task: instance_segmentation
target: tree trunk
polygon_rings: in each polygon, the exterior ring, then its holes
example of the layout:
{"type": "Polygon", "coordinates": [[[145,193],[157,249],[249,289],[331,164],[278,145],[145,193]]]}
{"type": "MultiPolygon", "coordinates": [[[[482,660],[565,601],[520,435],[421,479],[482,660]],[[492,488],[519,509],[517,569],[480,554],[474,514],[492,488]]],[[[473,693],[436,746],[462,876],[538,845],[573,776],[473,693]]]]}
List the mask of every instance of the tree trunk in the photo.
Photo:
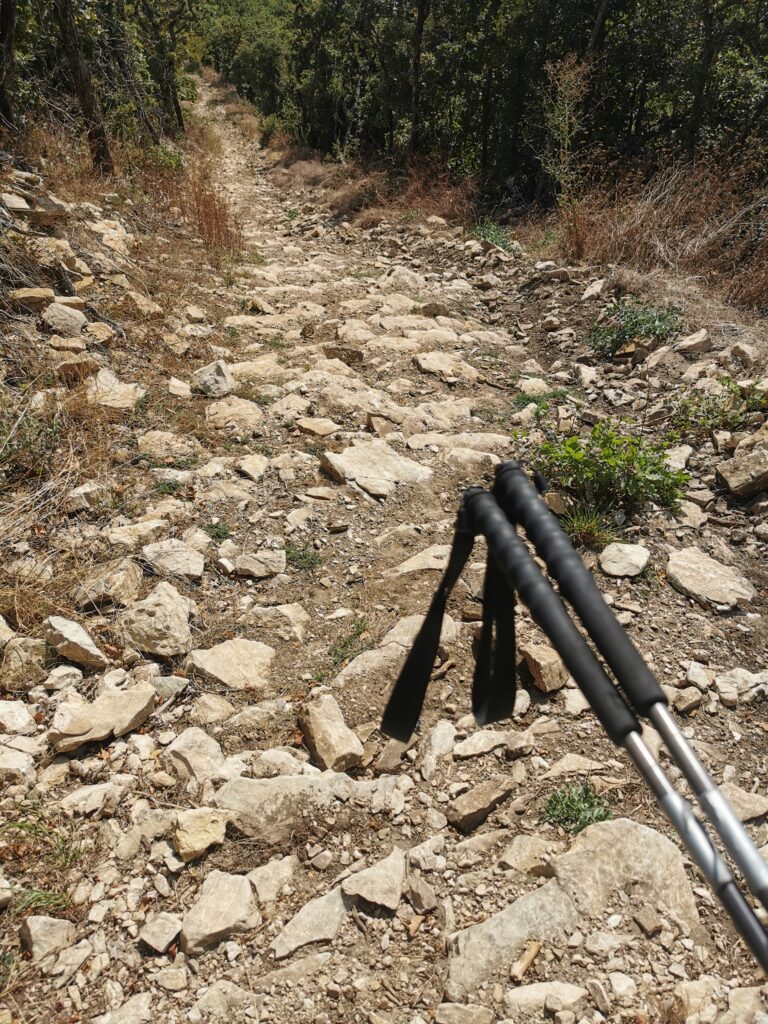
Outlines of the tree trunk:
{"type": "Polygon", "coordinates": [[[493,0],[487,15],[485,30],[484,58],[486,67],[481,94],[481,144],[480,167],[481,176],[485,177],[488,172],[490,137],[494,114],[493,89],[495,73],[494,58],[494,48],[495,22],[500,6],[500,0],[493,0]]]}
{"type": "Polygon", "coordinates": [[[16,0],[0,0],[0,120],[7,128],[15,129],[15,120],[11,95],[11,91],[15,54],[16,8],[16,0]]]}
{"type": "Polygon", "coordinates": [[[610,5],[610,0],[601,0],[595,19],[590,39],[585,54],[585,60],[589,59],[596,52],[600,50],[603,44],[605,23],[610,5]]]}
{"type": "Polygon", "coordinates": [[[701,16],[704,35],[701,54],[695,78],[693,99],[686,136],[687,146],[687,151],[689,158],[694,158],[702,123],[705,105],[706,93],[711,68],[716,54],[717,46],[715,35],[714,13],[711,0],[703,0],[701,7],[701,16]]]}
{"type": "Polygon", "coordinates": [[[413,52],[411,82],[411,133],[409,149],[411,156],[418,151],[420,141],[421,121],[421,105],[420,101],[421,89],[421,63],[424,27],[430,12],[431,0],[418,0],[416,20],[414,28],[412,46],[413,52]]]}
{"type": "Polygon", "coordinates": [[[147,109],[147,98],[137,80],[133,68],[133,62],[128,58],[135,50],[135,43],[129,38],[125,27],[127,19],[123,4],[116,10],[113,0],[106,0],[101,7],[101,14],[110,60],[116,70],[116,85],[124,89],[133,101],[136,112],[136,117],[150,141],[157,146],[159,142],[159,132],[147,109]]]}
{"type": "Polygon", "coordinates": [[[75,88],[86,124],[87,136],[94,167],[104,173],[110,175],[114,174],[114,166],[106,128],[100,104],[90,69],[80,48],[72,7],[72,0],[54,0],[54,7],[59,29],[62,47],[67,59],[75,88]]]}

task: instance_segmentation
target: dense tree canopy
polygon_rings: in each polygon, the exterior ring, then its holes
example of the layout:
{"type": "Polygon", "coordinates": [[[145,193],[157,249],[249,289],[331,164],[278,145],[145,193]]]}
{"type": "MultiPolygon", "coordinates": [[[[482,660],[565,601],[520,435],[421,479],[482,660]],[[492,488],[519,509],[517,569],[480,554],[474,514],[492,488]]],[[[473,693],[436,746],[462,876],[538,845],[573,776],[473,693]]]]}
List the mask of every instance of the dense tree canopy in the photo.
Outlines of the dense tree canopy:
{"type": "Polygon", "coordinates": [[[299,142],[339,157],[374,156],[400,166],[411,160],[435,160],[458,176],[473,175],[496,195],[527,198],[564,182],[558,180],[558,159],[573,150],[601,163],[641,160],[650,167],[661,160],[735,148],[762,159],[768,119],[768,0],[572,0],[568,4],[547,0],[206,0],[0,0],[0,121],[8,128],[67,89],[79,99],[96,162],[108,165],[94,146],[93,123],[102,115],[109,135],[133,134],[152,140],[184,129],[179,73],[187,61],[202,59],[214,65],[261,112],[266,133],[283,129],[299,142]]]}

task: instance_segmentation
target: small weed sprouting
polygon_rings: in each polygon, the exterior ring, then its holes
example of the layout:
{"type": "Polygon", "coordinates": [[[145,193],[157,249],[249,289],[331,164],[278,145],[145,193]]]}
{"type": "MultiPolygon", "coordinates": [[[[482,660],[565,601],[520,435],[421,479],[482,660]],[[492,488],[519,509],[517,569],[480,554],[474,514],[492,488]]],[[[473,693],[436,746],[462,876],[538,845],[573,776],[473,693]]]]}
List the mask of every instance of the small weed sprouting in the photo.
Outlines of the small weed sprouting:
{"type": "Polygon", "coordinates": [[[232,533],[229,528],[224,522],[212,522],[203,527],[204,529],[212,539],[222,541],[228,539],[232,533]]]}
{"type": "Polygon", "coordinates": [[[753,384],[744,387],[732,378],[725,376],[718,379],[724,391],[718,395],[694,391],[681,398],[673,405],[670,422],[679,437],[703,440],[713,431],[720,430],[732,431],[748,425],[749,417],[768,408],[768,395],[753,384]]]}
{"type": "Polygon", "coordinates": [[[322,564],[322,557],[319,552],[308,546],[301,547],[288,543],[285,548],[287,564],[294,568],[306,571],[313,570],[322,564]]]}
{"type": "Polygon", "coordinates": [[[39,864],[45,862],[58,869],[70,868],[79,861],[83,854],[82,844],[66,819],[57,819],[35,802],[21,805],[19,816],[8,821],[0,829],[0,836],[10,845],[15,848],[16,856],[21,860],[31,859],[39,864]]]}
{"type": "Polygon", "coordinates": [[[578,785],[567,785],[560,788],[550,795],[545,806],[543,817],[545,821],[575,834],[592,824],[610,819],[612,816],[610,808],[605,800],[599,796],[588,781],[578,785]]]}
{"type": "Polygon", "coordinates": [[[659,307],[634,301],[627,301],[610,310],[602,321],[594,325],[588,336],[587,340],[595,353],[604,358],[612,358],[626,345],[633,341],[651,341],[664,342],[679,332],[682,326],[681,311],[675,307],[659,307]]]}
{"type": "Polygon", "coordinates": [[[155,489],[159,494],[166,495],[172,495],[176,494],[183,489],[183,484],[177,480],[160,480],[155,485],[155,489]]]}
{"type": "Polygon", "coordinates": [[[66,910],[70,904],[69,898],[63,893],[53,890],[18,888],[14,893],[12,908],[15,915],[22,916],[27,913],[49,915],[58,911],[66,910]]]}
{"type": "Polygon", "coordinates": [[[509,229],[487,217],[480,219],[473,229],[472,234],[476,239],[487,241],[507,252],[519,251],[519,245],[510,236],[509,229]]]}
{"type": "Polygon", "coordinates": [[[542,395],[526,395],[522,392],[517,394],[513,400],[513,404],[516,410],[520,411],[531,405],[536,407],[535,415],[537,420],[543,419],[549,411],[553,403],[561,401],[567,396],[567,392],[563,389],[557,389],[542,395]]]}
{"type": "Polygon", "coordinates": [[[266,340],[266,345],[277,352],[286,348],[286,344],[283,338],[277,334],[266,340]]]}
{"type": "Polygon", "coordinates": [[[578,505],[607,512],[618,508],[630,514],[649,502],[674,510],[678,507],[689,475],[682,471],[670,469],[666,462],[666,442],[622,434],[609,421],[595,424],[588,438],[575,436],[544,443],[540,449],[539,467],[550,481],[564,491],[569,498],[578,505]]]}
{"type": "Polygon", "coordinates": [[[612,518],[592,506],[575,503],[570,503],[564,515],[560,516],[560,525],[568,535],[575,545],[595,549],[602,548],[616,539],[617,535],[612,518]]]}
{"type": "Polygon", "coordinates": [[[285,211],[285,217],[288,222],[292,222],[296,220],[299,216],[299,209],[291,207],[285,211]]]}
{"type": "Polygon", "coordinates": [[[357,617],[352,624],[351,630],[349,634],[331,647],[329,651],[330,658],[334,669],[342,666],[364,651],[369,649],[372,644],[365,639],[368,628],[368,621],[363,617],[357,617]]]}

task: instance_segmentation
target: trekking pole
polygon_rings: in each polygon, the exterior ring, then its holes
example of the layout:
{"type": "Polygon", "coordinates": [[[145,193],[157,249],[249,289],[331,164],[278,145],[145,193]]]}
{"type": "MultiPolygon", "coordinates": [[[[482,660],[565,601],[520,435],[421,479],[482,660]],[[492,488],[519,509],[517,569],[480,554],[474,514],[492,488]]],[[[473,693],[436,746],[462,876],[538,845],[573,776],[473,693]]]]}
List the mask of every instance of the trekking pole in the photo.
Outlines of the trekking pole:
{"type": "Polygon", "coordinates": [[[591,574],[519,463],[511,460],[497,467],[494,493],[513,524],[520,524],[559,586],[560,592],[574,609],[637,715],[648,718],[657,730],[670,754],[688,782],[701,808],[721,838],[750,889],[768,911],[768,865],[762,858],[746,829],[683,735],[669,710],[667,699],[658,682],[630,638],[606,603],[591,574]]]}
{"type": "MultiPolygon", "coordinates": [[[[489,552],[486,584],[498,572],[512,592],[518,592],[533,618],[554,645],[612,741],[626,750],[694,860],[763,970],[768,971],[768,935],[687,800],[678,794],[640,735],[640,723],[606,673],[572,621],[564,605],[534,561],[492,494],[479,487],[465,493],[448,567],[419,634],[396,683],[383,718],[382,732],[406,741],[417,724],[439,639],[440,626],[448,595],[469,555],[475,535],[485,535],[489,552]]],[[[477,703],[477,691],[486,698],[480,707],[509,708],[509,701],[488,695],[486,690],[502,681],[478,658],[473,687],[473,702],[477,703]]],[[[514,698],[514,674],[504,682],[514,698]]],[[[493,617],[484,613],[484,630],[493,617]]],[[[493,596],[498,596],[499,587],[496,579],[493,596]]],[[[508,665],[508,651],[502,660],[508,665]]]]}

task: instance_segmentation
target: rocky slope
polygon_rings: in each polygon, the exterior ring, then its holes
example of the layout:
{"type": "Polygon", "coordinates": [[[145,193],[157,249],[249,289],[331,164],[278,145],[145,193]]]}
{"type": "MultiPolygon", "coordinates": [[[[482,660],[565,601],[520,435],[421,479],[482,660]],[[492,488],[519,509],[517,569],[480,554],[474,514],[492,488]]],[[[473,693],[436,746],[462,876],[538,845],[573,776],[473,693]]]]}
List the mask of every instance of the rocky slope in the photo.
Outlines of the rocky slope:
{"type": "MultiPolygon", "coordinates": [[[[218,97],[203,94],[204,117],[221,140],[220,183],[244,221],[246,249],[239,262],[215,266],[179,213],[153,233],[119,192],[69,204],[50,196],[38,174],[3,168],[3,202],[25,263],[5,295],[3,358],[3,554],[0,582],[1,986],[0,1021],[114,1023],[232,1021],[488,1024],[502,1021],[764,1023],[762,980],[625,759],[608,743],[560,664],[523,612],[519,624],[524,678],[512,722],[480,730],[467,711],[483,566],[478,554],[452,600],[425,715],[410,745],[387,742],[376,730],[386,695],[440,576],[462,487],[489,480],[497,460],[531,452],[547,431],[574,432],[610,415],[662,432],[671,395],[720,395],[723,374],[767,389],[760,333],[718,316],[699,323],[688,309],[688,336],[610,364],[594,359],[583,338],[615,291],[612,271],[557,265],[479,242],[437,220],[363,230],[328,216],[323,193],[278,188],[261,153],[227,120],[218,97]],[[574,837],[541,819],[546,799],[562,784],[589,779],[614,815],[574,837]]],[[[623,545],[589,558],[602,588],[662,680],[693,743],[762,845],[768,844],[764,708],[768,437],[759,414],[748,429],[677,446],[670,457],[692,474],[679,515],[651,509],[625,525],[623,545]]]]}

